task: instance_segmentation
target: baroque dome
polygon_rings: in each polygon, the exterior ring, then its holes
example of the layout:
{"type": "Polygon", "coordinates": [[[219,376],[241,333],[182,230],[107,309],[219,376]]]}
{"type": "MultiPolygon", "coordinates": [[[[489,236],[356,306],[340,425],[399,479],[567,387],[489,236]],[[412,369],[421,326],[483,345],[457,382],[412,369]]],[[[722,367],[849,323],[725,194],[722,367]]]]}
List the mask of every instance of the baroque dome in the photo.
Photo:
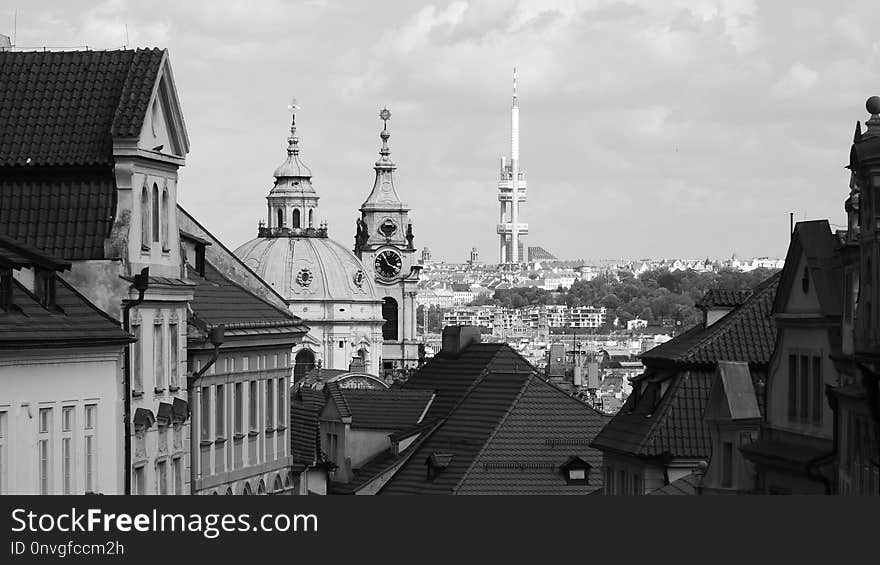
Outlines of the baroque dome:
{"type": "Polygon", "coordinates": [[[326,237],[280,237],[258,237],[240,246],[235,253],[243,262],[287,300],[341,302],[374,302],[378,300],[374,284],[361,263],[354,254],[338,242],[326,237]]]}

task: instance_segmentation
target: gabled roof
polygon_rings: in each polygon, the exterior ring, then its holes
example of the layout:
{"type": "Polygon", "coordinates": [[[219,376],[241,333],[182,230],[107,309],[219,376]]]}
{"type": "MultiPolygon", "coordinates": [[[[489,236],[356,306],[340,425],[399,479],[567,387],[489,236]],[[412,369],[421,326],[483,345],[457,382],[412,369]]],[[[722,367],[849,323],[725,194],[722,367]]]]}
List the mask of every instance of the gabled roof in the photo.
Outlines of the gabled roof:
{"type": "Polygon", "coordinates": [[[741,361],[754,365],[766,365],[770,360],[775,346],[776,326],[770,314],[781,274],[776,273],[758,285],[750,296],[741,305],[707,328],[699,325],[672,339],[647,351],[639,356],[646,365],[657,364],[674,364],[682,366],[713,366],[718,360],[741,361]]]}
{"type": "Polygon", "coordinates": [[[0,232],[67,260],[104,259],[104,239],[109,236],[116,212],[117,194],[113,168],[113,137],[135,137],[139,134],[167,52],[161,48],[113,51],[5,52],[0,57],[0,183],[0,232]]]}
{"type": "MultiPolygon", "coordinates": [[[[379,493],[388,494],[462,494],[575,492],[577,487],[569,487],[559,468],[574,454],[600,467],[601,455],[588,447],[590,440],[606,420],[600,413],[553,385],[542,380],[534,368],[507,345],[475,343],[468,346],[457,356],[437,355],[403,385],[404,390],[435,390],[436,397],[425,419],[438,418],[438,426],[419,438],[414,453],[397,471],[379,493]],[[425,462],[432,456],[441,457],[448,466],[434,470],[435,477],[429,479],[425,462]]],[[[595,476],[591,488],[601,487],[601,479],[595,476]]]]}
{"type": "Polygon", "coordinates": [[[57,258],[31,246],[4,235],[0,235],[0,266],[15,269],[36,267],[56,271],[62,271],[71,269],[71,263],[57,258]]]}
{"type": "Polygon", "coordinates": [[[46,309],[33,294],[17,281],[13,281],[13,309],[6,311],[0,310],[0,349],[17,349],[31,347],[82,347],[108,345],[122,346],[134,341],[133,337],[121,329],[120,324],[94,305],[58,276],[56,282],[56,302],[58,309],[46,309]]]}
{"type": "Polygon", "coordinates": [[[773,312],[782,312],[793,289],[800,289],[803,271],[799,271],[800,259],[803,256],[818,298],[820,309],[825,316],[838,316],[842,315],[843,279],[841,258],[838,251],[840,244],[839,240],[832,232],[828,220],[816,220],[796,223],[781,275],[781,280],[773,308],[773,312]]]}
{"type": "Polygon", "coordinates": [[[340,392],[352,417],[351,428],[356,429],[366,429],[396,431],[408,428],[419,423],[434,396],[432,391],[420,390],[390,389],[355,389],[339,388],[340,392]]]}
{"type": "Polygon", "coordinates": [[[0,125],[0,167],[33,167],[113,165],[113,137],[135,137],[139,135],[166,50],[155,48],[148,49],[105,51],[31,52],[5,52],[0,59],[0,125]]]}

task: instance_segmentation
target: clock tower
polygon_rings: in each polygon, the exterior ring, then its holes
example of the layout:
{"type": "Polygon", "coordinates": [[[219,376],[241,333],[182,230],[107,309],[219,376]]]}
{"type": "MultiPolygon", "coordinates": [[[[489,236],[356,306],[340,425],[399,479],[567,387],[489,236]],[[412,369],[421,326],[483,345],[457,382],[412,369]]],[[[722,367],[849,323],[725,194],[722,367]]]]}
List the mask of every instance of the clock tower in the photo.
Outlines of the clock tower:
{"type": "Polygon", "coordinates": [[[375,164],[375,181],[371,192],[360,208],[361,216],[357,221],[354,251],[374,280],[378,296],[383,299],[382,314],[384,320],[382,358],[384,371],[417,367],[419,359],[419,343],[416,338],[416,299],[419,276],[422,266],[417,262],[412,229],[408,214],[409,208],[400,199],[394,186],[393,173],[396,167],[390,158],[388,122],[392,114],[386,109],[381,110],[380,116],[384,124],[380,136],[382,143],[379,160],[375,164]]]}

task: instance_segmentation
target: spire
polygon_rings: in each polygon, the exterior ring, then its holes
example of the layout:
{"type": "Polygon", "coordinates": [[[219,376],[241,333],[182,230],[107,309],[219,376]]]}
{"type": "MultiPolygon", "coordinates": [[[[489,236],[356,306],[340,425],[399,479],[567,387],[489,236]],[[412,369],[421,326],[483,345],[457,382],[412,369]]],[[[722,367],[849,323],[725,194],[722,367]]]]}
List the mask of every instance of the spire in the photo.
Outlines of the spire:
{"type": "Polygon", "coordinates": [[[382,141],[382,145],[380,149],[380,159],[376,163],[376,168],[389,169],[393,170],[395,168],[395,164],[391,161],[390,156],[391,152],[388,143],[390,137],[390,133],[387,129],[387,123],[391,116],[391,112],[384,106],[378,117],[383,120],[383,129],[380,133],[380,137],[382,141]]]}
{"type": "Polygon", "coordinates": [[[296,111],[299,107],[295,98],[293,98],[289,107],[292,117],[290,135],[288,138],[288,155],[298,155],[299,151],[298,144],[299,140],[296,134],[296,111]]]}
{"type": "Polygon", "coordinates": [[[292,115],[291,120],[290,134],[288,138],[287,159],[275,171],[274,176],[278,179],[311,178],[311,170],[299,159],[300,149],[298,145],[299,139],[296,134],[296,111],[300,109],[296,99],[293,98],[288,108],[292,115]]]}

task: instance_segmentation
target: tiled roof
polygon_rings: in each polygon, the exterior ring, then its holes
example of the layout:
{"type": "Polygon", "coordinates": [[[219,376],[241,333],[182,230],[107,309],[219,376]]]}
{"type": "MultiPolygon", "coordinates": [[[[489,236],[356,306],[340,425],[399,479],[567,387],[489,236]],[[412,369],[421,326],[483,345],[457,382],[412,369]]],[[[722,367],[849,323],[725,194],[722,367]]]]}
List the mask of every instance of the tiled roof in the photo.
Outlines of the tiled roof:
{"type": "Polygon", "coordinates": [[[709,429],[703,418],[718,360],[749,362],[759,407],[763,411],[763,387],[766,382],[767,368],[775,344],[776,330],[771,315],[772,302],[780,278],[778,273],[760,284],[742,305],[708,328],[696,327],[640,356],[647,368],[620,410],[598,435],[593,443],[597,448],[637,456],[652,457],[668,454],[677,457],[700,458],[708,457],[711,451],[709,429]],[[638,392],[642,382],[646,388],[643,394],[638,392]]]}
{"type": "Polygon", "coordinates": [[[776,327],[771,315],[773,303],[780,278],[780,272],[760,283],[749,298],[740,306],[707,328],[699,325],[663,344],[656,346],[639,356],[647,366],[652,362],[665,361],[683,365],[712,365],[719,360],[741,361],[759,365],[769,363],[775,345],[776,327]]]}
{"type": "Polygon", "coordinates": [[[139,135],[165,53],[159,49],[47,52],[4,52],[0,57],[0,162],[0,231],[54,255],[70,260],[104,259],[104,239],[109,236],[116,210],[116,189],[113,169],[113,136],[132,137],[139,135]]]}
{"type": "Polygon", "coordinates": [[[71,263],[52,256],[27,244],[4,235],[0,235],[0,265],[15,269],[37,267],[58,271],[67,270],[71,268],[71,263]]]}
{"type": "Polygon", "coordinates": [[[99,259],[104,258],[104,241],[109,235],[113,223],[116,205],[116,188],[112,170],[85,170],[62,176],[42,170],[10,174],[10,170],[0,168],[0,232],[54,255],[70,260],[99,259]]]}
{"type": "Polygon", "coordinates": [[[436,390],[436,397],[425,419],[440,417],[439,425],[417,441],[414,453],[381,490],[381,494],[528,493],[549,493],[568,488],[558,469],[573,453],[598,460],[599,455],[586,446],[604,419],[593,409],[539,378],[533,367],[507,345],[477,343],[467,347],[457,356],[438,355],[404,384],[404,390],[436,390]],[[429,481],[425,463],[432,454],[442,454],[449,464],[429,481]],[[595,424],[581,426],[586,420],[595,424]]]}
{"type": "Polygon", "coordinates": [[[290,425],[291,429],[291,450],[294,461],[308,466],[313,464],[320,459],[319,424],[318,418],[321,408],[299,397],[294,393],[291,397],[290,425]]]}
{"type": "Polygon", "coordinates": [[[191,303],[192,310],[199,319],[210,324],[222,324],[233,325],[251,322],[265,322],[266,328],[270,325],[281,325],[300,326],[300,320],[290,312],[279,308],[265,301],[249,290],[237,284],[225,276],[208,261],[205,261],[205,277],[192,277],[195,284],[194,297],[191,303]]]}
{"type": "Polygon", "coordinates": [[[32,52],[4,52],[0,59],[0,125],[0,167],[23,167],[113,165],[112,147],[113,137],[136,137],[140,132],[165,51],[155,49],[104,51],[32,52]]]}
{"type": "Polygon", "coordinates": [[[649,492],[648,495],[698,495],[697,489],[703,476],[701,472],[695,471],[658,489],[649,492]]]}
{"type": "Polygon", "coordinates": [[[752,293],[751,289],[734,290],[718,288],[720,289],[709,289],[704,295],[695,305],[699,308],[704,309],[716,307],[722,307],[733,308],[742,304],[752,293]]]}
{"type": "Polygon", "coordinates": [[[794,231],[781,275],[780,289],[774,305],[774,311],[781,312],[792,288],[799,288],[803,273],[798,270],[801,254],[805,257],[806,267],[810,273],[822,313],[827,316],[840,316],[842,311],[843,283],[842,264],[839,252],[839,241],[834,235],[827,220],[797,222],[794,231]]]}
{"type": "Polygon", "coordinates": [[[14,349],[28,347],[72,347],[102,345],[115,345],[122,346],[135,340],[120,328],[120,324],[90,302],[61,278],[57,276],[56,289],[56,303],[60,310],[48,309],[42,306],[36,297],[17,281],[14,281],[13,298],[14,309],[7,311],[0,310],[0,349],[14,349]]]}
{"type": "Polygon", "coordinates": [[[395,431],[405,429],[418,423],[433,396],[433,391],[396,389],[349,389],[341,388],[340,391],[352,416],[351,428],[356,429],[367,429],[395,431]]]}

